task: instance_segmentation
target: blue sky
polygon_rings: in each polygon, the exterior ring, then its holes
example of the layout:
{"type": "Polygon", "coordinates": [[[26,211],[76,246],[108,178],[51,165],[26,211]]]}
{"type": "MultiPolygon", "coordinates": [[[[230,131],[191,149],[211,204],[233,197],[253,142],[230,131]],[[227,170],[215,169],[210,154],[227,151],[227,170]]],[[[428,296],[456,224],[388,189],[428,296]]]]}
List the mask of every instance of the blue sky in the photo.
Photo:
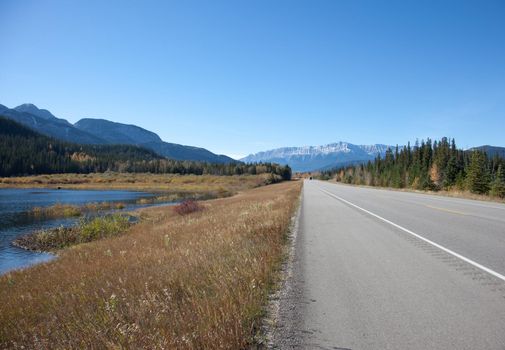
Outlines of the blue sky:
{"type": "Polygon", "coordinates": [[[462,147],[491,144],[505,147],[505,1],[276,1],[50,1],[0,0],[0,103],[12,107],[29,101],[73,122],[83,117],[101,117],[120,122],[136,124],[156,132],[166,141],[205,147],[215,152],[238,156],[282,146],[318,145],[342,140],[359,144],[383,143],[395,145],[418,138],[450,136],[462,147]]]}

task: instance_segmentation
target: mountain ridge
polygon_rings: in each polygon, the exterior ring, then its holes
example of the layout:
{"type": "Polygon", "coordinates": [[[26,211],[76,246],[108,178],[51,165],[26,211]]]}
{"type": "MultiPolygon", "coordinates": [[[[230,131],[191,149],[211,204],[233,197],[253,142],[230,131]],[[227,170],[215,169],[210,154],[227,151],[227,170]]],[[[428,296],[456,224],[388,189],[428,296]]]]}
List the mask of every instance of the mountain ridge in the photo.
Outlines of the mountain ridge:
{"type": "Polygon", "coordinates": [[[115,122],[102,118],[82,118],[74,124],[74,127],[86,132],[91,133],[110,143],[127,144],[133,143],[136,144],[140,144],[150,142],[162,142],[161,138],[155,133],[132,124],[126,124],[115,122]]]}
{"type": "Polygon", "coordinates": [[[0,172],[0,176],[16,176],[61,173],[82,173],[112,171],[131,171],[140,168],[150,172],[152,162],[169,161],[152,151],[135,145],[112,145],[78,144],[60,140],[44,135],[12,119],[0,116],[0,172]]]}
{"type": "Polygon", "coordinates": [[[45,118],[31,113],[25,112],[26,108],[18,108],[29,104],[25,104],[12,109],[0,104],[0,115],[8,118],[24,125],[35,131],[47,136],[69,142],[75,142],[85,144],[105,144],[105,141],[91,134],[82,131],[76,128],[66,120],[57,118],[51,114],[52,117],[45,118]]]}
{"type": "Polygon", "coordinates": [[[232,163],[237,161],[225,155],[216,154],[204,148],[165,142],[155,133],[135,125],[120,123],[100,118],[84,118],[73,124],[64,119],[58,118],[46,109],[40,109],[32,103],[26,103],[11,109],[0,104],[0,115],[1,115],[20,123],[41,134],[64,141],[83,144],[111,145],[116,144],[134,145],[147,148],[166,158],[177,160],[202,161],[212,163],[232,163]]]}
{"type": "Polygon", "coordinates": [[[497,155],[498,156],[505,159],[505,147],[486,145],[481,145],[483,146],[473,147],[468,150],[470,151],[477,150],[485,152],[491,158],[497,155]]]}
{"type": "Polygon", "coordinates": [[[18,112],[27,113],[37,116],[44,119],[58,119],[52,113],[45,109],[40,109],[36,106],[33,104],[29,103],[25,103],[23,104],[18,106],[14,108],[14,109],[18,111],[18,112]]]}
{"type": "Polygon", "coordinates": [[[165,142],[155,133],[134,125],[114,122],[103,119],[84,118],[73,124],[80,130],[97,135],[101,138],[110,143],[123,143],[136,145],[147,148],[161,155],[170,159],[181,160],[191,160],[221,163],[231,163],[237,161],[227,156],[215,154],[204,148],[165,142]]]}
{"type": "Polygon", "coordinates": [[[246,162],[276,162],[280,164],[287,164],[295,171],[313,171],[335,167],[345,164],[349,164],[363,162],[374,159],[378,155],[384,156],[388,148],[394,147],[382,144],[364,145],[357,145],[347,142],[338,142],[317,146],[283,147],[249,155],[239,160],[246,162]]]}

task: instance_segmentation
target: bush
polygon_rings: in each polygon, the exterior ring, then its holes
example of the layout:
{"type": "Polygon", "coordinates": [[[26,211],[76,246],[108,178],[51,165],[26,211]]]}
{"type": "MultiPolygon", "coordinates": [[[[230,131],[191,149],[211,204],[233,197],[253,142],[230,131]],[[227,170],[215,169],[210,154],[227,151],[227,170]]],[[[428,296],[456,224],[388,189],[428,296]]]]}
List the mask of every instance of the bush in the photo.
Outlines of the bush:
{"type": "Polygon", "coordinates": [[[201,211],[203,208],[199,203],[193,200],[186,200],[181,203],[175,206],[174,205],[174,210],[177,214],[182,215],[186,215],[194,212],[201,211]]]}
{"type": "Polygon", "coordinates": [[[121,233],[127,229],[129,225],[128,217],[121,215],[109,215],[101,217],[97,217],[90,220],[82,221],[79,225],[80,241],[81,243],[88,242],[102,238],[115,235],[121,233]]]}

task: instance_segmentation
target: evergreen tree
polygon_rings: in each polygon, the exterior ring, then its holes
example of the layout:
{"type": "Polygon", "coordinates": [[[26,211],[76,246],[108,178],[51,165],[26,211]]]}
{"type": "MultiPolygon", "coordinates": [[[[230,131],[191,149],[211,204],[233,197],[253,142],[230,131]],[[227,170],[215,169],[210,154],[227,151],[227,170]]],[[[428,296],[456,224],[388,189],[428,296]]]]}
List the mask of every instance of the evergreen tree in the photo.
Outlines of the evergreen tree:
{"type": "Polygon", "coordinates": [[[492,184],[490,194],[501,198],[505,198],[505,171],[502,165],[500,164],[496,173],[495,179],[492,184]]]}
{"type": "Polygon", "coordinates": [[[488,170],[486,166],[487,157],[486,157],[485,153],[478,151],[474,151],[471,155],[470,162],[466,178],[466,185],[468,190],[474,193],[481,194],[486,194],[489,190],[489,179],[488,170]]]}
{"type": "Polygon", "coordinates": [[[456,178],[458,174],[457,159],[455,155],[451,155],[447,163],[444,180],[443,183],[443,187],[447,188],[454,185],[456,181],[456,178]]]}

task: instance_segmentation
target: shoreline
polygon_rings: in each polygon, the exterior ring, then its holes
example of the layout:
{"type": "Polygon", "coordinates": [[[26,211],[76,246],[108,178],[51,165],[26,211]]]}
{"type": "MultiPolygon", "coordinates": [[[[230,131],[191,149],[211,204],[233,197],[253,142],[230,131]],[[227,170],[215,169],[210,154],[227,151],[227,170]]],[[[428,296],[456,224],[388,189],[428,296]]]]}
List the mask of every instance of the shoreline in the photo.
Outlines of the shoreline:
{"type": "MultiPolygon", "coordinates": [[[[19,242],[21,240],[20,239],[36,234],[36,232],[31,232],[33,233],[26,234],[19,237],[10,242],[11,245],[17,248],[21,249],[35,253],[42,253],[54,255],[56,257],[58,256],[57,255],[55,251],[44,250],[34,249],[30,247],[19,242]]],[[[12,270],[8,270],[3,273],[0,273],[0,275],[8,273],[12,270]]],[[[30,266],[34,266],[32,265],[27,265],[29,266],[19,268],[19,269],[23,269],[30,266]]]]}
{"type": "Polygon", "coordinates": [[[52,228],[37,230],[20,236],[11,241],[11,245],[31,252],[42,253],[48,253],[57,256],[56,252],[75,246],[103,239],[108,237],[117,236],[126,233],[131,227],[140,222],[139,217],[126,212],[100,215],[90,219],[86,219],[78,221],[70,226],[63,226],[52,228]]]}

